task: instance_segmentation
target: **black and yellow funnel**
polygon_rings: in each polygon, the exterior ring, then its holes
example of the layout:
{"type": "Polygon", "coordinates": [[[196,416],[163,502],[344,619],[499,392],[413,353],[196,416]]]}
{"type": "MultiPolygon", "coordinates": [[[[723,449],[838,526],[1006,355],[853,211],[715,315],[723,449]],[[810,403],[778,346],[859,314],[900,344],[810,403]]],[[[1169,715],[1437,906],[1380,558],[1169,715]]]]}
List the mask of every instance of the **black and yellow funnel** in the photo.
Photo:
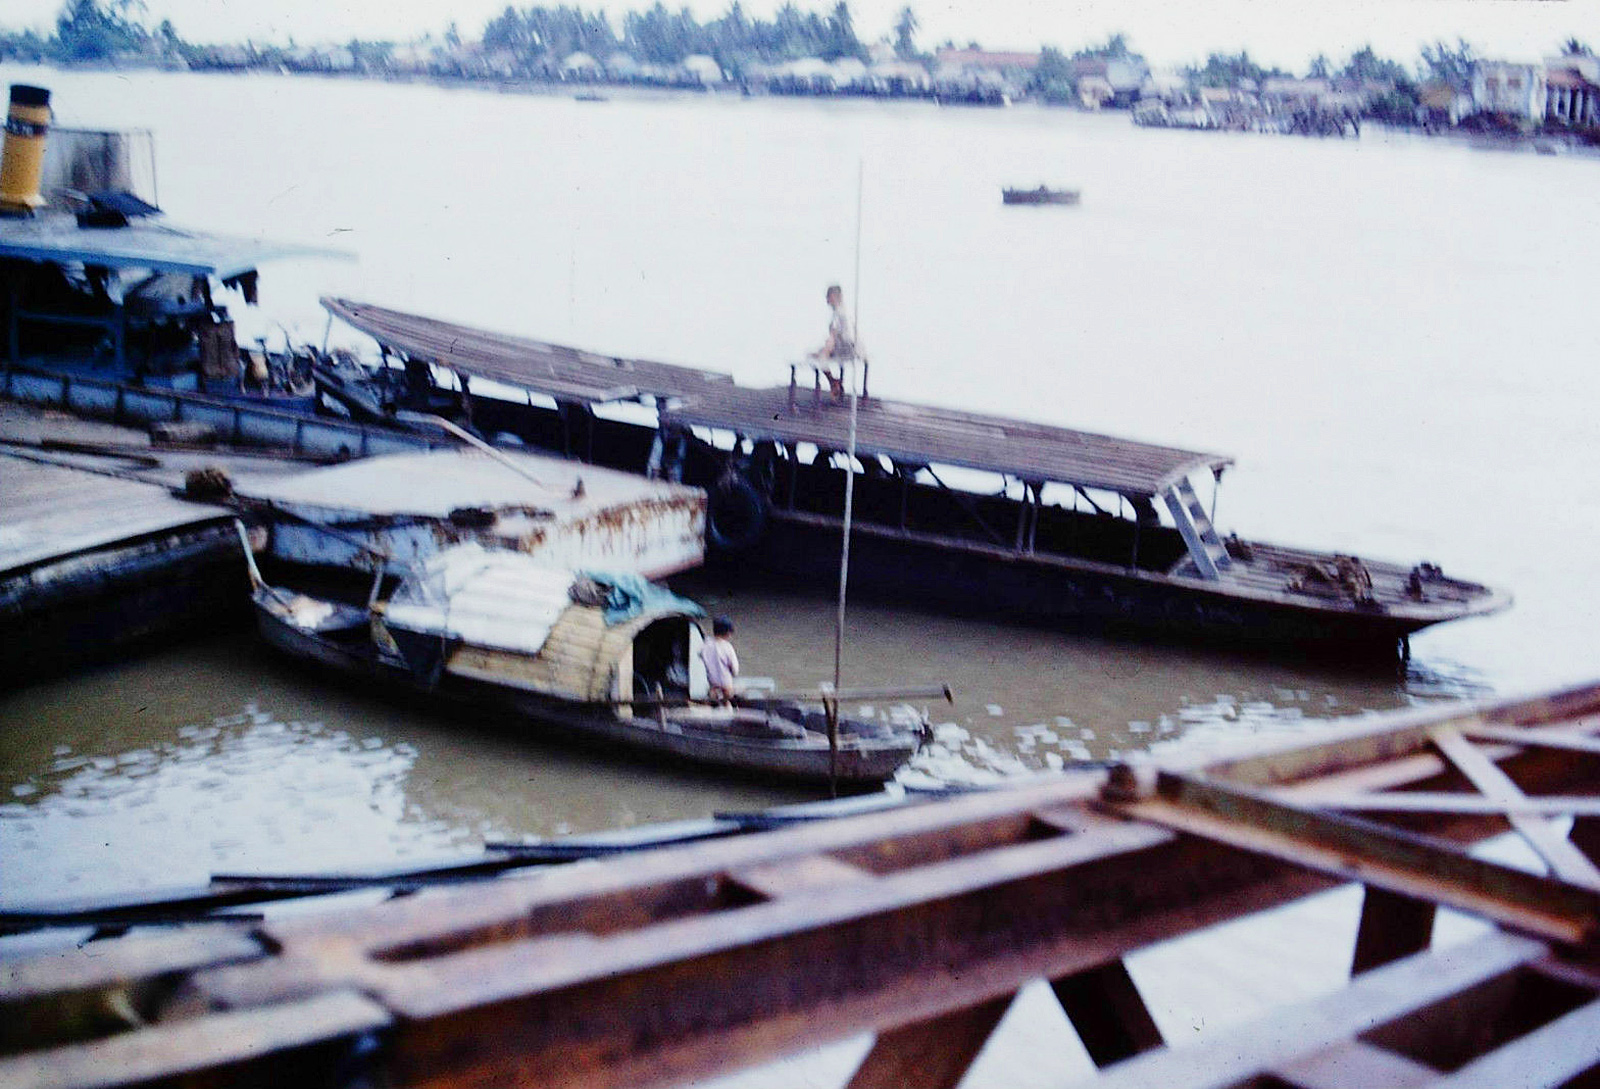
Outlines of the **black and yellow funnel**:
{"type": "Polygon", "coordinates": [[[45,147],[50,118],[49,90],[20,83],[10,86],[10,105],[5,127],[4,147],[0,155],[0,215],[28,215],[44,204],[40,188],[45,147]]]}

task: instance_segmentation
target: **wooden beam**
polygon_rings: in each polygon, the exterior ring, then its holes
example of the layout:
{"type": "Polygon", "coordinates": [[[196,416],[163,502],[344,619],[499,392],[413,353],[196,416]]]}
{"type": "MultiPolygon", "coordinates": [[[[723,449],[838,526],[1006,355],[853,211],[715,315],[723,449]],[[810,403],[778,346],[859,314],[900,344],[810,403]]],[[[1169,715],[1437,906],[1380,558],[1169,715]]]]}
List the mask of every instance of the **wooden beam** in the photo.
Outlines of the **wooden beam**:
{"type": "Polygon", "coordinates": [[[1163,1038],[1121,958],[1051,982],[1052,990],[1095,1064],[1102,1067],[1162,1045],[1163,1038]]]}
{"type": "Polygon", "coordinates": [[[1357,975],[1427,949],[1430,945],[1436,913],[1435,904],[1366,885],[1360,922],[1353,953],[1351,975],[1357,975]]]}
{"type": "Polygon", "coordinates": [[[1009,995],[921,1022],[881,1033],[848,1084],[848,1089],[900,1089],[912,1085],[924,1089],[955,1089],[1009,1008],[1015,996],[1009,995]]]}
{"type": "MultiPolygon", "coordinates": [[[[1508,818],[1512,826],[1547,864],[1554,875],[1570,883],[1600,890],[1600,870],[1581,851],[1543,819],[1509,813],[1508,818]]],[[[1429,731],[1433,744],[1484,794],[1497,802],[1518,803],[1526,797],[1510,777],[1453,726],[1443,724],[1429,731]]]]}

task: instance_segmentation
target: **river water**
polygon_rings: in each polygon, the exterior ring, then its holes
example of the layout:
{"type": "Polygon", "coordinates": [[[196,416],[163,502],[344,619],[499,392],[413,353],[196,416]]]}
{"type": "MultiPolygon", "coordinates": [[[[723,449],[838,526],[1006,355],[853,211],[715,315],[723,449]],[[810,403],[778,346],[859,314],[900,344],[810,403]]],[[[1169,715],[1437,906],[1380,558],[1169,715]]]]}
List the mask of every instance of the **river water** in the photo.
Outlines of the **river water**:
{"type": "MultiPolygon", "coordinates": [[[[1137,130],[1125,116],[1036,109],[944,110],[921,104],[615,96],[612,100],[290,78],[8,70],[0,76],[50,85],[61,125],[155,129],[160,204],[183,224],[350,250],[359,260],[291,260],[265,269],[260,312],[237,315],[270,340],[324,335],[317,294],[332,293],[607,352],[727,369],[748,384],[776,383],[825,330],[824,286],[843,282],[872,360],[874,392],[1234,454],[1217,521],[1244,536],[1417,562],[1513,590],[1514,610],[1419,635],[1409,667],[1392,675],[1335,674],[1313,663],[1090,638],[861,606],[850,611],[847,681],[953,684],[957,705],[931,708],[941,739],[921,778],[978,778],[1148,747],[1314,728],[1331,717],[1590,678],[1597,670],[1592,542],[1600,529],[1592,259],[1600,250],[1599,161],[1368,131],[1358,142],[1137,130]],[[1082,188],[1080,208],[1002,208],[999,187],[1045,183],[1082,188]]],[[[473,848],[486,839],[559,834],[798,800],[799,795],[548,748],[347,690],[273,660],[244,632],[0,695],[0,903],[48,900],[206,880],[211,872],[317,871],[473,848]]],[[[782,592],[733,594],[702,575],[683,588],[737,621],[746,672],[806,686],[832,673],[832,601],[782,592]]]]}

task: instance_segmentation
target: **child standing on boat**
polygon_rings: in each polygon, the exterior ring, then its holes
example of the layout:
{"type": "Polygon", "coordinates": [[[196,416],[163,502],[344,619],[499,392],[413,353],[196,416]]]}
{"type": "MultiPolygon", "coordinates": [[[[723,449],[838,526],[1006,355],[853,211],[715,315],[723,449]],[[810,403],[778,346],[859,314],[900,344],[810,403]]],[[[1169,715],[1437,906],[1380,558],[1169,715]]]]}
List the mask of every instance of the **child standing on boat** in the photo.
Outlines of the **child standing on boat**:
{"type": "Polygon", "coordinates": [[[843,306],[841,286],[835,284],[828,287],[825,298],[832,311],[827,338],[823,346],[811,353],[812,358],[822,361],[822,369],[836,398],[843,395],[843,369],[841,365],[836,371],[828,366],[828,361],[841,361],[853,359],[856,353],[854,334],[843,306]]]}
{"type": "Polygon", "coordinates": [[[739,673],[739,661],[731,640],[734,628],[730,619],[724,616],[713,619],[713,638],[703,644],[702,655],[706,670],[708,686],[708,700],[713,703],[725,703],[734,696],[735,681],[739,673]]]}

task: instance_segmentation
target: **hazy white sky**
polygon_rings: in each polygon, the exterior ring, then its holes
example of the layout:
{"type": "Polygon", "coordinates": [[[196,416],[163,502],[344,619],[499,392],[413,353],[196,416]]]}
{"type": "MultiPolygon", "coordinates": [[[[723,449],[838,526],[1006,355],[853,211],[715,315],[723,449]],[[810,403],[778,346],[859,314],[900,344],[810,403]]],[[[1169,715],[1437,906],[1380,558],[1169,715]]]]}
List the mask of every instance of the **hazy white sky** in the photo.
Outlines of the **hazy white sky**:
{"type": "MultiPolygon", "coordinates": [[[[1049,43],[1071,49],[1121,30],[1156,65],[1176,65],[1203,58],[1207,52],[1249,49],[1255,58],[1297,70],[1321,50],[1337,60],[1368,41],[1384,54],[1410,63],[1423,42],[1464,37],[1483,53],[1515,59],[1536,59],[1574,35],[1600,49],[1600,0],[951,0],[910,0],[923,28],[918,40],[927,47],[949,38],[962,43],[975,39],[990,48],[1030,48],[1049,43]]],[[[347,40],[352,37],[407,39],[436,32],[454,19],[466,37],[474,37],[488,19],[508,5],[505,0],[218,0],[145,0],[149,21],[170,18],[183,36],[195,41],[282,40],[292,37],[301,43],[347,40]]],[[[905,0],[851,0],[862,39],[885,35],[905,0]]],[[[61,0],[5,0],[0,5],[0,25],[48,27],[61,0]]],[[[582,7],[602,7],[616,18],[628,9],[648,6],[648,0],[575,0],[582,7]]],[[[726,9],[728,0],[692,0],[687,5],[704,19],[726,9]]],[[[768,16],[782,0],[743,0],[747,12],[768,16]]],[[[795,0],[804,9],[828,10],[833,0],[795,0]]]]}

